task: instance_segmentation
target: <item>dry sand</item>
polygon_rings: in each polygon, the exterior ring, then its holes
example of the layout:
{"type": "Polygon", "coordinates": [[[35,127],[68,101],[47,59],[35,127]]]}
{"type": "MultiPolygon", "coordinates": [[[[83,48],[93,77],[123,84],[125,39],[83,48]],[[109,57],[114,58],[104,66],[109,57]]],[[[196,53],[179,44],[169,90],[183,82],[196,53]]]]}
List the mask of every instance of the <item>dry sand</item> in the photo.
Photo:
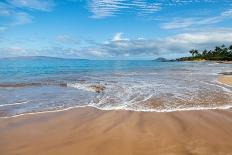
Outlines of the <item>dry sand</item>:
{"type": "Polygon", "coordinates": [[[14,118],[0,119],[0,155],[59,155],[63,154],[68,155],[154,155],[158,154],[171,155],[177,154],[190,155],[194,154],[211,155],[215,154],[222,155],[232,155],[232,110],[226,110],[193,111],[173,112],[167,113],[145,112],[119,111],[103,111],[92,108],[78,108],[61,112],[20,116],[14,118]]]}
{"type": "Polygon", "coordinates": [[[222,83],[232,86],[232,75],[223,75],[219,76],[218,80],[222,83]]]}

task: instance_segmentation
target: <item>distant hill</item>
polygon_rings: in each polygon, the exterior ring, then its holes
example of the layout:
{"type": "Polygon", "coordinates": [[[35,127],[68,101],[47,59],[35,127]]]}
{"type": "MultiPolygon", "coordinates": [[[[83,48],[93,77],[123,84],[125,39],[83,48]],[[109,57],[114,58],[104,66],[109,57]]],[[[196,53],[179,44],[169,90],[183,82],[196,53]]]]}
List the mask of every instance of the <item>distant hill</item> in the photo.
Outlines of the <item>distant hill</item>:
{"type": "Polygon", "coordinates": [[[171,60],[161,57],[159,57],[154,60],[152,61],[163,62],[167,62],[171,60]]]}
{"type": "Polygon", "coordinates": [[[7,60],[89,60],[87,59],[70,58],[62,58],[56,57],[42,56],[17,56],[19,57],[14,57],[0,58],[0,59],[7,60]]]}

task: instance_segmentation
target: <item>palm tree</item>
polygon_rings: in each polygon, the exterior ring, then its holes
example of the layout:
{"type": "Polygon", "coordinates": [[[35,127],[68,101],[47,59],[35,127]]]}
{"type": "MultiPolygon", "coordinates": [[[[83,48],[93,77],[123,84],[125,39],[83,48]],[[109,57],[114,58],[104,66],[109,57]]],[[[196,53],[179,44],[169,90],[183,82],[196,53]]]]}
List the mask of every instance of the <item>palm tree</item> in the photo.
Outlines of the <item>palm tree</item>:
{"type": "Polygon", "coordinates": [[[228,47],[224,45],[220,45],[222,46],[216,46],[214,50],[211,50],[207,51],[206,49],[202,51],[199,51],[195,49],[192,49],[188,52],[193,56],[189,57],[185,57],[178,60],[182,60],[180,61],[191,60],[201,59],[212,60],[228,60],[232,61],[232,45],[231,45],[228,47]]]}
{"type": "Polygon", "coordinates": [[[204,57],[208,55],[208,51],[205,49],[202,53],[202,54],[204,57]]]}
{"type": "Polygon", "coordinates": [[[190,55],[191,53],[193,57],[194,55],[194,51],[196,50],[193,49],[189,51],[190,55]]]}
{"type": "Polygon", "coordinates": [[[200,55],[199,54],[198,50],[194,49],[190,50],[189,53],[191,53],[193,57],[198,56],[196,55],[200,55]]]}
{"type": "Polygon", "coordinates": [[[230,45],[229,48],[229,50],[232,50],[232,45],[230,45]]]}

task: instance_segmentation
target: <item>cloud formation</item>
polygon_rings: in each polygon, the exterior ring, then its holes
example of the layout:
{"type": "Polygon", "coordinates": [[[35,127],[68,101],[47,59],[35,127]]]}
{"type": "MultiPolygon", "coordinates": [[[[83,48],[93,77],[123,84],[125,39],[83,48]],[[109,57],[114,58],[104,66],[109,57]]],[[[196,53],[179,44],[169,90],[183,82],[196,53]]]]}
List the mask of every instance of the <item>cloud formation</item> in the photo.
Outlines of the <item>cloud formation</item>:
{"type": "Polygon", "coordinates": [[[0,25],[0,32],[3,32],[13,26],[28,24],[32,22],[33,16],[31,15],[31,11],[51,11],[55,5],[54,1],[52,0],[6,0],[2,2],[0,2],[0,20],[4,19],[5,23],[4,22],[4,26],[0,25]]]}
{"type": "MultiPolygon", "coordinates": [[[[228,23],[215,25],[214,30],[207,30],[199,32],[199,29],[186,29],[183,28],[193,28],[199,26],[206,26],[216,24],[232,18],[232,9],[228,9],[230,6],[224,8],[224,11],[215,16],[201,17],[188,17],[182,14],[177,11],[182,18],[173,18],[172,21],[161,24],[163,30],[158,27],[155,31],[150,31],[153,33],[163,37],[158,39],[158,36],[153,35],[154,39],[138,38],[131,38],[127,37],[127,32],[119,32],[127,30],[131,37],[144,32],[145,36],[150,32],[146,27],[152,28],[144,24],[152,24],[160,26],[161,21],[147,21],[141,23],[141,27],[136,27],[136,32],[129,29],[134,26],[134,22],[125,23],[125,27],[117,24],[113,26],[109,25],[109,30],[104,35],[95,36],[100,33],[89,33],[100,31],[106,27],[105,25],[101,25],[101,21],[96,21],[92,19],[87,19],[89,23],[93,21],[97,23],[96,30],[90,30],[88,33],[86,28],[85,34],[82,34],[82,26],[79,27],[80,31],[73,30],[68,32],[66,27],[64,31],[59,29],[53,31],[54,25],[48,20],[44,20],[43,27],[48,23],[51,28],[46,31],[52,30],[52,33],[41,37],[49,37],[53,36],[53,40],[41,40],[23,42],[15,44],[11,44],[11,41],[5,44],[0,42],[0,56],[39,55],[65,57],[92,58],[106,59],[109,58],[149,57],[153,58],[159,56],[171,54],[175,53],[180,54],[186,54],[190,48],[200,49],[211,48],[216,45],[232,43],[232,29],[220,29],[218,28],[228,27],[228,23]],[[100,40],[92,41],[92,42],[73,37],[66,34],[80,35],[85,35],[85,37],[91,37],[91,35],[100,40]],[[112,38],[101,42],[98,41],[103,39],[108,35],[112,35],[112,38]],[[166,32],[166,29],[172,30],[175,29],[183,29],[183,31],[170,31],[166,32]],[[120,31],[114,34],[108,34],[115,30],[120,31]],[[55,35],[62,33],[64,35],[55,35]]],[[[136,0],[132,1],[126,0],[86,0],[87,7],[92,14],[91,18],[107,18],[105,17],[120,15],[126,13],[131,13],[139,15],[150,15],[168,6],[184,5],[192,3],[197,3],[202,2],[209,3],[216,2],[213,0],[158,0],[154,1],[136,0]]],[[[33,13],[41,12],[50,13],[55,5],[55,0],[6,0],[0,3],[0,20],[3,19],[7,22],[0,26],[0,31],[2,34],[11,27],[30,23],[34,21],[33,13]]],[[[75,3],[79,0],[66,0],[75,3]]],[[[32,35],[31,39],[38,37],[32,35]]],[[[83,8],[83,13],[88,13],[83,8]]],[[[10,39],[6,37],[5,40],[10,39]]],[[[26,33],[28,31],[24,29],[26,33]]],[[[150,34],[146,36],[152,36],[150,34]]],[[[166,14],[161,14],[165,16],[166,14]]]]}
{"type": "MultiPolygon", "coordinates": [[[[96,56],[109,57],[134,57],[139,56],[137,57],[146,56],[144,57],[151,56],[156,56],[166,54],[174,54],[172,53],[186,54],[191,48],[202,49],[208,49],[214,47],[215,45],[226,44],[230,44],[232,41],[232,33],[231,28],[227,30],[214,30],[207,32],[184,33],[176,35],[158,39],[148,39],[150,40],[144,39],[116,39],[115,41],[115,37],[111,40],[105,43],[94,46],[84,48],[83,50],[93,54],[97,52],[96,56]]],[[[122,33],[117,33],[120,34],[122,33]]]]}
{"type": "Polygon", "coordinates": [[[88,3],[88,8],[89,10],[92,14],[91,18],[103,18],[111,16],[114,16],[123,12],[127,12],[137,11],[141,14],[150,14],[160,10],[160,3],[158,2],[148,2],[144,0],[136,0],[132,1],[124,0],[90,0],[88,3]]]}
{"type": "MultiPolygon", "coordinates": [[[[126,0],[89,0],[88,3],[88,8],[89,10],[92,14],[91,18],[103,18],[113,16],[120,14],[133,12],[139,15],[149,15],[161,10],[161,9],[166,7],[171,6],[185,5],[193,3],[214,3],[217,1],[215,0],[158,0],[154,1],[140,0],[132,0],[134,1],[126,0]]],[[[228,2],[227,0],[223,0],[223,2],[228,2]]]]}
{"type": "Polygon", "coordinates": [[[176,18],[174,19],[170,22],[168,22],[161,24],[161,27],[164,29],[179,29],[192,27],[197,26],[209,25],[221,22],[227,19],[232,19],[232,9],[228,9],[220,14],[220,15],[212,17],[201,18],[197,17],[187,18],[176,18]]]}
{"type": "Polygon", "coordinates": [[[55,4],[53,0],[8,0],[8,3],[16,7],[30,9],[34,10],[47,11],[51,11],[55,4]]]}
{"type": "Polygon", "coordinates": [[[124,38],[122,37],[123,33],[121,32],[117,32],[119,33],[116,33],[112,39],[112,41],[116,42],[117,41],[128,41],[129,39],[128,38],[124,38]]]}
{"type": "Polygon", "coordinates": [[[188,54],[188,51],[193,48],[202,50],[205,49],[212,49],[215,45],[227,44],[225,45],[231,44],[232,40],[232,29],[216,29],[206,32],[201,32],[183,33],[167,37],[156,39],[132,39],[124,38],[121,33],[116,33],[113,38],[103,43],[95,43],[91,45],[79,47],[69,46],[65,46],[64,44],[47,47],[42,47],[39,49],[31,49],[24,47],[11,45],[9,48],[5,47],[0,49],[0,51],[6,55],[7,53],[11,56],[25,55],[42,55],[64,57],[91,58],[99,59],[116,58],[126,58],[135,57],[139,58],[148,57],[152,58],[164,55],[182,54],[184,55],[188,54]]]}

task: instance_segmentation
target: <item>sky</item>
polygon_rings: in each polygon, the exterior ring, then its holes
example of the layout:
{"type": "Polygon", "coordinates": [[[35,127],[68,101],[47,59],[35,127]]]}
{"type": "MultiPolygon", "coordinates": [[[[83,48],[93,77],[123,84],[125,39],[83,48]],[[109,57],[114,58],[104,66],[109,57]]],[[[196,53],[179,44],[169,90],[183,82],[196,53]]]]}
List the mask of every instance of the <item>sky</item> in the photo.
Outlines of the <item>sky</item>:
{"type": "Polygon", "coordinates": [[[0,57],[31,56],[47,56],[69,58],[108,59],[153,59],[158,57],[175,58],[189,55],[188,51],[193,48],[201,50],[206,49],[211,49],[218,45],[224,44],[227,45],[232,44],[232,0],[0,0],[0,57]]]}

